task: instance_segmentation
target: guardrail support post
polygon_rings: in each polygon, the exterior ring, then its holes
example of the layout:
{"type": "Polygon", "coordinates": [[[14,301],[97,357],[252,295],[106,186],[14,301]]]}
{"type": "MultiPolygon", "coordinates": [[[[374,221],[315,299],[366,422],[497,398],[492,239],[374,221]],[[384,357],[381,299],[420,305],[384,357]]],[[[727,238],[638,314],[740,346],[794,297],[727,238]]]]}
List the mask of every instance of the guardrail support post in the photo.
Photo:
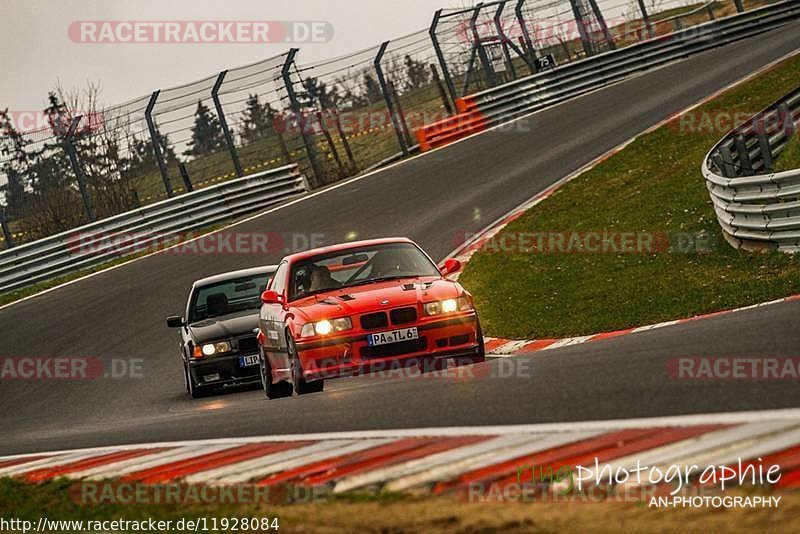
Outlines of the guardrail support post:
{"type": "Polygon", "coordinates": [[[75,133],[81,120],[82,116],[77,116],[72,119],[65,138],[65,148],[71,163],[72,168],[77,180],[86,216],[89,221],[93,222],[96,220],[91,198],[86,187],[83,170],[77,157],[77,153],[73,142],[75,133]]]}
{"type": "Polygon", "coordinates": [[[183,181],[186,192],[193,192],[193,185],[191,181],[187,170],[185,164],[181,162],[179,165],[179,171],[183,181]]]}
{"type": "Polygon", "coordinates": [[[639,7],[642,17],[642,19],[647,29],[649,37],[651,39],[655,37],[653,26],[651,22],[645,5],[644,0],[638,0],[639,7]]]}
{"type": "Polygon", "coordinates": [[[290,70],[299,48],[291,48],[288,53],[282,69],[282,76],[284,83],[290,102],[290,109],[295,115],[300,131],[303,142],[315,180],[314,186],[318,186],[323,184],[323,173],[316,156],[316,151],[311,140],[306,131],[305,119],[302,115],[301,108],[294,89],[290,74],[290,70]]]}
{"type": "Polygon", "coordinates": [[[534,63],[538,57],[538,53],[533,44],[522,10],[522,8],[526,0],[518,0],[515,9],[516,17],[522,31],[523,39],[529,56],[530,62],[534,63]]]}
{"type": "Polygon", "coordinates": [[[174,193],[171,186],[168,173],[161,150],[161,139],[160,135],[157,131],[152,116],[152,112],[161,90],[155,90],[152,94],[144,113],[151,139],[154,154],[165,189],[168,198],[174,197],[174,193]]]}
{"type": "Polygon", "coordinates": [[[713,21],[716,20],[716,15],[715,17],[713,6],[713,2],[711,2],[708,4],[706,9],[709,17],[709,21],[713,21]]]}
{"type": "Polygon", "coordinates": [[[442,75],[444,79],[450,95],[451,102],[455,102],[457,95],[447,64],[436,34],[437,27],[443,10],[439,9],[435,13],[429,32],[430,38],[440,66],[442,70],[442,75]]]}
{"type": "Polygon", "coordinates": [[[746,143],[746,141],[743,135],[739,133],[734,136],[734,145],[739,158],[739,164],[743,175],[748,176],[753,175],[753,170],[752,163],[746,143]]]}
{"type": "MultiPolygon", "coordinates": [[[[773,160],[771,147],[769,143],[769,139],[764,131],[758,131],[756,135],[759,143],[761,158],[763,162],[764,166],[764,170],[769,171],[773,168],[773,160]]],[[[762,126],[763,129],[763,123],[762,126]]]]}
{"type": "Polygon", "coordinates": [[[219,98],[219,90],[228,71],[223,69],[219,74],[212,89],[211,94],[227,145],[234,167],[237,177],[241,177],[244,175],[232,136],[228,127],[224,111],[219,98]]]}
{"type": "Polygon", "coordinates": [[[399,118],[396,113],[385,77],[381,65],[382,60],[390,41],[386,41],[381,44],[375,57],[373,63],[384,100],[390,115],[390,118],[403,155],[408,155],[409,152],[403,130],[399,123],[399,118]]]}
{"type": "Polygon", "coordinates": [[[745,11],[742,0],[734,0],[734,3],[738,13],[742,13],[745,11]]]}
{"type": "Polygon", "coordinates": [[[12,233],[8,225],[6,217],[6,209],[4,206],[0,208],[0,226],[2,227],[2,231],[6,244],[6,249],[13,248],[15,245],[12,233]]]}

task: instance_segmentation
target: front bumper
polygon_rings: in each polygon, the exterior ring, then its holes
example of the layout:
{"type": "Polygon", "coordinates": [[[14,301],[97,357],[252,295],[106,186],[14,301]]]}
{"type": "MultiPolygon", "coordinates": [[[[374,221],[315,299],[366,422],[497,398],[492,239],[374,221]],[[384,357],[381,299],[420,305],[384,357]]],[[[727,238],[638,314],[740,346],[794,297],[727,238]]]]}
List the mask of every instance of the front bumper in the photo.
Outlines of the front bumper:
{"type": "Polygon", "coordinates": [[[390,326],[379,331],[391,330],[401,328],[417,327],[420,339],[372,347],[367,344],[367,336],[377,331],[359,331],[331,338],[296,343],[298,355],[302,364],[304,378],[311,380],[390,370],[394,368],[414,366],[427,367],[431,361],[454,358],[460,363],[478,363],[483,360],[480,349],[479,331],[477,317],[473,311],[442,318],[431,318],[412,324],[390,326]]]}
{"type": "Polygon", "coordinates": [[[228,354],[228,355],[197,359],[190,359],[189,364],[189,371],[196,384],[201,387],[226,388],[255,383],[260,381],[260,371],[258,365],[244,367],[240,366],[240,356],[248,356],[252,354],[228,354]]]}

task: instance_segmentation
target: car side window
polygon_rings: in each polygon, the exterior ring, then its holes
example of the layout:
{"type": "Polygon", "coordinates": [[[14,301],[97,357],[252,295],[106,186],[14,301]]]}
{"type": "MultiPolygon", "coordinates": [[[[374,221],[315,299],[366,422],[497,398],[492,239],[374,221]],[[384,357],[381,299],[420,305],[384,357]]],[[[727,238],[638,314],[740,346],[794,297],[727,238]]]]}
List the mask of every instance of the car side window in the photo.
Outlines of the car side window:
{"type": "Polygon", "coordinates": [[[285,284],[287,269],[287,263],[281,263],[276,272],[270,286],[270,289],[280,294],[285,294],[285,284]]]}

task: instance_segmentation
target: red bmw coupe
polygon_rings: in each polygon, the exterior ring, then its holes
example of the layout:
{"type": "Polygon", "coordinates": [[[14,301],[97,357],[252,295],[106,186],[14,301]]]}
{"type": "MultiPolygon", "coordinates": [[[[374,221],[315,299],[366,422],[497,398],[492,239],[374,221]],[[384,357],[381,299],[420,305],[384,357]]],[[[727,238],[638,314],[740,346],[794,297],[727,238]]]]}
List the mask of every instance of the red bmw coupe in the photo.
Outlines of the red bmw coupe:
{"type": "Polygon", "coordinates": [[[294,254],[283,259],[262,298],[258,331],[260,368],[263,387],[268,399],[322,391],[325,379],[414,366],[441,369],[444,361],[452,359],[459,365],[484,361],[484,347],[480,325],[471,296],[459,283],[444,278],[462,268],[458,260],[448,259],[441,270],[418,245],[406,238],[389,238],[341,244],[294,254]]]}

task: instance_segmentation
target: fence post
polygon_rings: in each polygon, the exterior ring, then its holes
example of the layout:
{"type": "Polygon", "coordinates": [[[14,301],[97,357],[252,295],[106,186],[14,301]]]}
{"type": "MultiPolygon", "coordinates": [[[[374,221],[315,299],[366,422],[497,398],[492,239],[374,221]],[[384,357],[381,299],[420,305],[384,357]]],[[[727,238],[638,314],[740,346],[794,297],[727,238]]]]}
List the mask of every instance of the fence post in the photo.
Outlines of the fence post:
{"type": "Polygon", "coordinates": [[[707,6],[707,11],[709,18],[710,22],[716,20],[716,15],[715,17],[714,11],[713,2],[709,2],[707,6]]]}
{"type": "Polygon", "coordinates": [[[331,151],[331,153],[339,169],[341,177],[345,175],[345,170],[338,152],[332,137],[327,127],[326,121],[322,111],[318,109],[316,116],[321,129],[331,151]]]}
{"type": "MultiPolygon", "coordinates": [[[[501,48],[509,71],[513,80],[517,78],[516,70],[513,64],[509,49],[509,44],[511,40],[507,38],[504,31],[503,31],[501,19],[502,13],[508,0],[501,0],[495,12],[493,20],[495,28],[500,39],[501,48]]],[[[514,50],[523,60],[527,60],[524,54],[519,54],[519,51],[514,50]]]]}
{"type": "Polygon", "coordinates": [[[527,51],[531,62],[535,62],[538,57],[538,54],[532,42],[528,28],[522,12],[522,8],[526,0],[518,0],[518,1],[515,7],[515,11],[518,23],[520,26],[527,51]]]}
{"type": "Polygon", "coordinates": [[[738,13],[741,13],[745,11],[742,0],[734,0],[734,3],[738,13]]]}
{"type": "Polygon", "coordinates": [[[609,31],[603,15],[597,4],[596,0],[588,0],[590,4],[591,8],[607,42],[608,46],[610,50],[615,50],[616,46],[614,42],[613,37],[609,31]]]}
{"type": "Polygon", "coordinates": [[[397,116],[381,65],[382,60],[390,41],[386,41],[381,44],[375,57],[373,63],[385,102],[390,115],[391,120],[403,155],[409,155],[408,147],[404,135],[403,130],[399,123],[399,119],[397,116]]]}
{"type": "Polygon", "coordinates": [[[332,111],[335,125],[337,129],[337,132],[344,148],[353,171],[357,171],[358,167],[347,136],[342,127],[339,109],[335,105],[332,111]]]}
{"type": "Polygon", "coordinates": [[[651,22],[645,5],[644,0],[638,0],[639,7],[642,17],[642,19],[647,29],[649,37],[651,39],[655,37],[653,26],[651,22]]]}
{"type": "Polygon", "coordinates": [[[442,75],[444,78],[452,102],[455,102],[457,98],[457,94],[443,53],[436,34],[436,30],[443,10],[439,9],[435,13],[429,32],[436,55],[440,66],[442,70],[442,75]]]}
{"type": "Polygon", "coordinates": [[[157,131],[152,116],[152,112],[161,90],[155,90],[152,94],[144,113],[151,139],[155,158],[163,181],[167,196],[170,198],[175,196],[171,186],[168,173],[161,150],[161,139],[160,135],[157,131]]]}
{"type": "Polygon", "coordinates": [[[77,116],[72,119],[65,138],[65,148],[71,163],[72,168],[77,180],[85,212],[88,220],[93,223],[96,220],[91,198],[86,187],[83,171],[77,157],[77,153],[73,142],[75,133],[82,116],[77,116]]]}
{"type": "Polygon", "coordinates": [[[318,186],[323,184],[323,173],[316,156],[316,151],[311,140],[308,135],[305,128],[305,119],[302,117],[301,108],[291,79],[290,70],[299,48],[291,48],[288,53],[282,69],[282,77],[290,102],[290,109],[294,113],[299,126],[302,139],[314,176],[316,182],[313,186],[318,186]]]}
{"type": "Polygon", "coordinates": [[[6,210],[5,206],[0,206],[0,225],[2,228],[2,232],[5,239],[6,245],[6,249],[13,248],[15,245],[12,234],[8,225],[6,217],[6,210]]]}
{"type": "Polygon", "coordinates": [[[395,86],[394,82],[390,81],[388,83],[388,88],[393,100],[401,128],[409,146],[413,145],[413,141],[406,122],[406,118],[399,98],[399,94],[395,86]]]}
{"type": "Polygon", "coordinates": [[[181,162],[179,165],[179,172],[182,178],[186,192],[193,192],[193,185],[191,181],[187,170],[185,164],[181,162]]]}
{"type": "Polygon", "coordinates": [[[440,97],[449,115],[453,115],[454,113],[453,105],[452,105],[447,93],[446,89],[443,84],[435,64],[431,63],[430,65],[430,69],[432,73],[433,79],[439,91],[440,97]]]}
{"type": "Polygon", "coordinates": [[[493,68],[485,49],[482,44],[480,35],[477,28],[477,21],[484,3],[480,2],[475,6],[470,22],[470,28],[479,59],[483,67],[487,82],[491,88],[497,85],[497,84],[493,68]]]}
{"type": "Polygon", "coordinates": [[[587,57],[594,55],[594,48],[592,42],[589,37],[586,29],[586,25],[583,14],[578,4],[578,0],[569,0],[584,51],[587,57]]]}
{"type": "Polygon", "coordinates": [[[234,167],[237,177],[241,177],[244,175],[232,137],[226,119],[219,97],[219,90],[224,80],[227,70],[223,70],[219,74],[212,89],[211,94],[227,145],[234,167]]]}

